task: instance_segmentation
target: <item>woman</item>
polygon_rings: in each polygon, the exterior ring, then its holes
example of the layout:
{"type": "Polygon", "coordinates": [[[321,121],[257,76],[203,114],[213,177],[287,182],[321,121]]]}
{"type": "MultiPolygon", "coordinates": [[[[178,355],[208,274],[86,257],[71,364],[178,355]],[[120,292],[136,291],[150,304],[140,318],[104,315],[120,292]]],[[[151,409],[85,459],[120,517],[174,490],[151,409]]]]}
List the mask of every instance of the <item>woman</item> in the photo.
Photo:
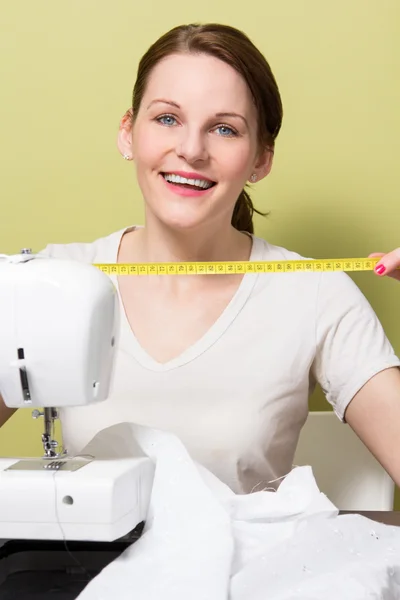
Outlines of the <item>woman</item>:
{"type": "MultiPolygon", "coordinates": [[[[62,415],[64,439],[69,451],[78,451],[100,430],[117,422],[132,421],[177,433],[192,455],[237,492],[247,492],[262,488],[290,471],[299,433],[307,416],[309,396],[318,380],[339,418],[348,422],[396,481],[400,484],[400,461],[397,444],[400,427],[400,363],[367,300],[344,273],[297,273],[287,274],[114,278],[121,299],[122,318],[112,394],[102,405],[65,409],[62,415]]],[[[244,188],[247,182],[255,183],[270,174],[275,140],[281,127],[282,109],[279,91],[268,63],[243,33],[223,25],[190,25],[175,28],[159,39],[141,59],[131,108],[122,118],[117,143],[123,158],[134,163],[145,204],[145,227],[130,227],[88,244],[49,245],[42,254],[75,259],[89,263],[299,259],[299,255],[253,236],[252,203],[244,188]]],[[[394,268],[400,264],[400,250],[382,257],[388,275],[399,277],[394,268]]]]}

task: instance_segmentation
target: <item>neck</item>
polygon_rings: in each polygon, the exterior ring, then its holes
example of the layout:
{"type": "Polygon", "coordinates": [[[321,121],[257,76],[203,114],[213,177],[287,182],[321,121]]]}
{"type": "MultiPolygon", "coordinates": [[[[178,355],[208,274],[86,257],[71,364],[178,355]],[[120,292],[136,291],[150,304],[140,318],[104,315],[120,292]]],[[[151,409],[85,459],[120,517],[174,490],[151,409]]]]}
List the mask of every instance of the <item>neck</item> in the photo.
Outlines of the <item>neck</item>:
{"type": "Polygon", "coordinates": [[[248,260],[251,249],[251,238],[232,227],[230,223],[224,228],[208,226],[200,227],[195,230],[179,230],[167,227],[163,223],[151,221],[142,229],[137,231],[136,238],[135,253],[139,262],[179,262],[194,261],[192,262],[235,260],[248,260]]]}

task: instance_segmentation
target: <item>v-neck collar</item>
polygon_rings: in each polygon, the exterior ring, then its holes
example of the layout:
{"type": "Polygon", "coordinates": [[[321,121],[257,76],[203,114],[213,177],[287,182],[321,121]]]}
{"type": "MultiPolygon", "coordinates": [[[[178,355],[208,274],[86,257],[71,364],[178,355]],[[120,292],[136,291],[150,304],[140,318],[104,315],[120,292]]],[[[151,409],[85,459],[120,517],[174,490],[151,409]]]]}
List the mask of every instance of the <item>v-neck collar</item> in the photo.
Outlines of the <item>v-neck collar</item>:
{"type": "MultiPolygon", "coordinates": [[[[118,279],[116,275],[110,276],[118,292],[120,315],[120,347],[131,355],[146,369],[159,372],[168,371],[181,367],[198,357],[216,343],[236,318],[246,303],[253,289],[259,275],[254,273],[245,273],[234,295],[221,314],[206,332],[195,342],[176,357],[164,363],[159,362],[146,352],[137,339],[129,323],[121,297],[118,284],[118,279]]],[[[262,260],[263,249],[262,240],[252,235],[252,247],[250,255],[250,261],[262,260]]],[[[119,249],[123,235],[137,227],[129,227],[116,234],[114,253],[114,262],[117,262],[119,249]]]]}

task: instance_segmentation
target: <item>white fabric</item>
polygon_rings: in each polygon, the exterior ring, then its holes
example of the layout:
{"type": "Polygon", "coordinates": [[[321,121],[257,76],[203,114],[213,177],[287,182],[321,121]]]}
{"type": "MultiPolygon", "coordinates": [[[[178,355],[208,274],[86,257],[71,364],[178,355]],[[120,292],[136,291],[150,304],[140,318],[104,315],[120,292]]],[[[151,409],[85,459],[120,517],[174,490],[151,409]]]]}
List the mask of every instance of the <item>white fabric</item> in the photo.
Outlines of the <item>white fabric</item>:
{"type": "MultiPolygon", "coordinates": [[[[121,322],[112,392],[109,399],[101,404],[63,410],[61,416],[66,447],[72,452],[79,450],[99,431],[118,422],[132,422],[174,433],[181,439],[193,458],[206,467],[238,493],[266,488],[270,482],[287,474],[291,469],[299,432],[307,417],[309,396],[318,379],[339,418],[343,418],[345,408],[358,390],[375,374],[384,369],[400,364],[377,318],[365,298],[349,277],[343,273],[285,273],[281,274],[246,274],[236,294],[222,315],[203,337],[179,356],[165,364],[158,363],[143,350],[131,329],[121,304],[121,322]]],[[[92,263],[116,263],[123,230],[87,244],[48,245],[42,254],[92,263]]],[[[252,260],[277,260],[302,258],[297,254],[253,236],[252,260]]],[[[118,288],[117,278],[112,279],[118,288]]]]}
{"type": "Polygon", "coordinates": [[[236,495],[202,467],[196,467],[183,446],[172,434],[126,424],[100,433],[84,452],[115,455],[114,439],[122,439],[134,449],[138,445],[156,464],[155,477],[148,518],[142,537],[91,581],[79,596],[79,600],[197,600],[339,600],[364,600],[368,598],[400,599],[400,528],[385,526],[359,516],[338,516],[335,508],[318,489],[309,467],[295,468],[275,492],[264,491],[246,495],[236,495]]]}

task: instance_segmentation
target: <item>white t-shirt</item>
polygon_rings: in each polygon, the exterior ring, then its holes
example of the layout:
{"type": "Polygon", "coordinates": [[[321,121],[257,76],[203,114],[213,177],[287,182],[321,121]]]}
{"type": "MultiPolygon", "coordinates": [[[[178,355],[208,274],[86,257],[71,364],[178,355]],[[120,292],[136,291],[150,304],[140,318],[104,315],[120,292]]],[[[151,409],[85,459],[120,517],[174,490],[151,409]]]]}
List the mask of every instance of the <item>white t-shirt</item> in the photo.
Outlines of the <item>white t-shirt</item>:
{"type": "MultiPolygon", "coordinates": [[[[205,335],[176,358],[164,364],[158,363],[140,346],[128,322],[120,301],[121,322],[112,389],[108,400],[96,405],[68,408],[61,411],[64,444],[71,453],[80,451],[98,431],[117,423],[133,422],[173,432],[182,440],[194,459],[200,462],[238,493],[264,489],[270,481],[286,475],[291,469],[300,430],[307,417],[309,396],[318,381],[339,418],[343,419],[345,409],[358,390],[376,373],[400,364],[373,310],[359,289],[345,273],[319,273],[246,274],[229,305],[205,335]]],[[[40,254],[90,263],[115,263],[122,236],[130,227],[90,243],[75,243],[63,245],[48,245],[40,254]]],[[[251,261],[299,259],[304,257],[253,236],[251,261]]],[[[117,278],[112,278],[118,288],[117,278]]]]}

